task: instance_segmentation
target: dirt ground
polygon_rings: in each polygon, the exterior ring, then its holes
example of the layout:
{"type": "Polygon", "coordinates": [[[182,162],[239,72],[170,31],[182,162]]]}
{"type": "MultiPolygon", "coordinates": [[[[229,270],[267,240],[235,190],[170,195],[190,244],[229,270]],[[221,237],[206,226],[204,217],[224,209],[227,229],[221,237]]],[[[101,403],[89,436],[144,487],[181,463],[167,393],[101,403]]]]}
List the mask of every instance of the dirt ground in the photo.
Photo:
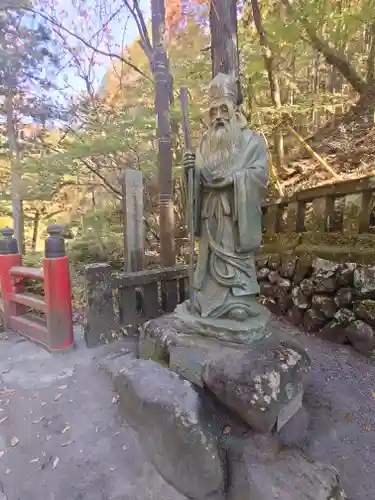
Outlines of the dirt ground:
{"type": "Polygon", "coordinates": [[[79,341],[77,349],[67,354],[51,355],[30,342],[24,341],[14,334],[8,334],[8,339],[0,340],[0,456],[0,479],[8,500],[180,500],[184,498],[164,482],[147,461],[139,448],[134,432],[119,421],[118,407],[110,382],[96,367],[93,350],[89,350],[79,341]]]}
{"type": "Polygon", "coordinates": [[[340,346],[323,341],[316,337],[303,334],[283,321],[275,320],[276,327],[283,328],[297,338],[306,348],[312,361],[312,370],[305,393],[305,402],[310,413],[309,442],[305,452],[319,461],[329,463],[338,469],[347,496],[351,500],[375,499],[375,360],[370,360],[357,353],[350,347],[340,346]]]}
{"type": "MultiPolygon", "coordinates": [[[[164,482],[149,463],[138,446],[134,432],[120,420],[118,404],[110,382],[97,368],[96,359],[104,349],[87,350],[80,339],[76,350],[63,355],[53,355],[9,332],[0,341],[0,479],[8,500],[184,500],[182,496],[164,482]]],[[[375,365],[350,349],[325,343],[313,337],[300,336],[296,331],[277,321],[275,327],[288,329],[291,334],[297,334],[308,349],[313,362],[313,371],[306,393],[306,399],[311,415],[307,452],[315,458],[332,464],[339,470],[344,487],[350,500],[375,500],[375,365]]]]}

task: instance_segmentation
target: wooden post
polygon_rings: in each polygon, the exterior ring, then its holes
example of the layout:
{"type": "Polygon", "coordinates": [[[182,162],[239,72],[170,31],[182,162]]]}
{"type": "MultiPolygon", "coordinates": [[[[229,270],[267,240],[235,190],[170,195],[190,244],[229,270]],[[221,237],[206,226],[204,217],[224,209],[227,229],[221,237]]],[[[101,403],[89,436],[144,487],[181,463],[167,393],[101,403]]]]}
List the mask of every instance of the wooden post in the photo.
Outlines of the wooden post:
{"type": "Polygon", "coordinates": [[[275,234],[280,232],[280,207],[277,203],[273,205],[268,205],[266,213],[265,213],[263,221],[265,232],[268,235],[275,234]]]}
{"type": "Polygon", "coordinates": [[[141,171],[130,169],[125,169],[122,181],[123,199],[124,225],[124,272],[133,272],[143,270],[144,254],[144,232],[143,215],[144,211],[143,204],[143,180],[141,171]]]}
{"type": "Polygon", "coordinates": [[[356,193],[345,195],[345,203],[343,217],[343,232],[347,234],[356,234],[368,231],[370,210],[371,195],[370,191],[356,193]]]}
{"type": "Polygon", "coordinates": [[[334,207],[334,202],[333,198],[325,196],[326,197],[315,198],[312,203],[313,213],[313,219],[311,223],[311,231],[328,232],[329,228],[333,215],[334,207]]]}
{"type": "Polygon", "coordinates": [[[304,232],[304,224],[305,212],[306,206],[304,202],[297,201],[293,201],[288,204],[287,213],[286,232],[304,232]]]}
{"type": "Polygon", "coordinates": [[[175,262],[174,241],[174,213],[172,197],[173,186],[172,173],[173,158],[170,127],[170,109],[169,104],[171,79],[168,66],[168,61],[165,43],[165,5],[164,0],[151,0],[152,24],[153,58],[152,64],[155,83],[155,109],[157,120],[158,163],[159,205],[160,227],[160,242],[161,264],[163,267],[173,266],[175,262]]]}

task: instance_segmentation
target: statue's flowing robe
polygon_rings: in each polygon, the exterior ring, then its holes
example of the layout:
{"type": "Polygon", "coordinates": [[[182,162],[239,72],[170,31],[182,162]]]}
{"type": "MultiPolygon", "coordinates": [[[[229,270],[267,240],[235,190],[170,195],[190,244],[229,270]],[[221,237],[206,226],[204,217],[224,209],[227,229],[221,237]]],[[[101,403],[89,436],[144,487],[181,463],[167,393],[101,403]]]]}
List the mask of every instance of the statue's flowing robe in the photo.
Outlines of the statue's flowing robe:
{"type": "Polygon", "coordinates": [[[268,178],[268,153],[263,138],[257,133],[244,128],[241,133],[238,145],[220,187],[216,185],[211,173],[214,166],[208,168],[204,163],[200,147],[197,152],[195,175],[195,225],[199,238],[199,256],[194,279],[195,297],[195,306],[202,317],[225,317],[238,306],[249,310],[251,301],[259,292],[254,259],[254,251],[261,245],[262,231],[262,215],[261,206],[266,191],[268,178]]]}

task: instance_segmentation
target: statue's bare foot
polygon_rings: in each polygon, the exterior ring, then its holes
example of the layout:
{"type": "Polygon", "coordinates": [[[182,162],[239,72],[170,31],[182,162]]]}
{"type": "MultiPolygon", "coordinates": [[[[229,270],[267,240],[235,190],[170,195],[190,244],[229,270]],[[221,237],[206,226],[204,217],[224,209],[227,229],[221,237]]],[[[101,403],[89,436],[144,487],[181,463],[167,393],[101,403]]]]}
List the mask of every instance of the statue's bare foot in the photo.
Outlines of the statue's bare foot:
{"type": "Polygon", "coordinates": [[[249,317],[249,312],[244,308],[240,307],[236,307],[231,310],[229,314],[229,318],[233,320],[240,321],[246,321],[249,317]]]}

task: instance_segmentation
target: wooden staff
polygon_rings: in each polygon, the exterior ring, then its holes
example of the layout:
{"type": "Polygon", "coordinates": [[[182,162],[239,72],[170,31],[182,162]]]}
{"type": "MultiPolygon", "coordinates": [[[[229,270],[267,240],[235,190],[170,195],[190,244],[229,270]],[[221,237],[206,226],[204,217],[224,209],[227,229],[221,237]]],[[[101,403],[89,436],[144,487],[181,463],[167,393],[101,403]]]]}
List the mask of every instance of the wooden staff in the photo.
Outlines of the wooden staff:
{"type": "MultiPolygon", "coordinates": [[[[190,247],[189,262],[189,281],[190,305],[191,313],[194,314],[195,308],[194,272],[195,241],[195,228],[194,221],[195,217],[194,202],[194,169],[189,169],[188,174],[188,226],[190,247]]],[[[185,86],[180,89],[180,99],[183,121],[182,123],[183,127],[185,142],[185,148],[186,152],[192,152],[191,140],[188,115],[188,90],[185,86]]]]}

